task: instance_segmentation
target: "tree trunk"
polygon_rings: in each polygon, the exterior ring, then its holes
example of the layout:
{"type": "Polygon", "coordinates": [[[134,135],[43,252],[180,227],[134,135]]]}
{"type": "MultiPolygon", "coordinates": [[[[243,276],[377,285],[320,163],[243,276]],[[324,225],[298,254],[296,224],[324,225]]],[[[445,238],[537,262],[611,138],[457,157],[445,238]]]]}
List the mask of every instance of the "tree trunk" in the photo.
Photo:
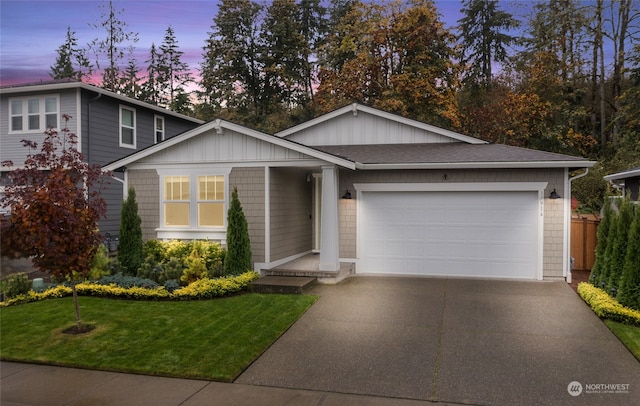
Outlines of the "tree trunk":
{"type": "Polygon", "coordinates": [[[73,295],[76,318],[77,328],[78,332],[82,331],[82,324],[81,320],[80,311],[78,300],[78,297],[76,287],[76,282],[72,282],[71,287],[72,285],[72,291],[73,295]]]}

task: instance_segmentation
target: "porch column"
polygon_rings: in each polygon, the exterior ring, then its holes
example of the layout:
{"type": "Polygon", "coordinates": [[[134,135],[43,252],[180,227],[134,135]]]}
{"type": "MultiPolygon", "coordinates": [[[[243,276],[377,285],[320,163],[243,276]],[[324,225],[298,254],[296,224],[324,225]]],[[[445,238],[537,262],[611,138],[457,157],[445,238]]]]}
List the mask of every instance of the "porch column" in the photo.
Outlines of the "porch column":
{"type": "Polygon", "coordinates": [[[340,269],[339,258],[339,242],[338,219],[338,169],[334,166],[322,166],[322,202],[321,225],[320,258],[319,270],[324,271],[336,271],[340,269]]]}

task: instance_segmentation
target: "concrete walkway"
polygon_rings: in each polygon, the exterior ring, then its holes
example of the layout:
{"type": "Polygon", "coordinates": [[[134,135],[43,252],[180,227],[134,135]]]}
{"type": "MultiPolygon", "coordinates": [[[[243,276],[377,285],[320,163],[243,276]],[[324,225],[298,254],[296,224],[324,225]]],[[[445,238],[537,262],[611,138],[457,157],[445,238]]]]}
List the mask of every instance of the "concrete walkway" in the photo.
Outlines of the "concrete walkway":
{"type": "Polygon", "coordinates": [[[318,302],[232,384],[123,374],[11,363],[1,363],[0,401],[2,405],[370,405],[464,404],[469,405],[604,405],[640,405],[640,364],[564,282],[532,282],[430,278],[374,277],[357,276],[335,286],[317,285],[309,293],[320,294],[318,302]]]}

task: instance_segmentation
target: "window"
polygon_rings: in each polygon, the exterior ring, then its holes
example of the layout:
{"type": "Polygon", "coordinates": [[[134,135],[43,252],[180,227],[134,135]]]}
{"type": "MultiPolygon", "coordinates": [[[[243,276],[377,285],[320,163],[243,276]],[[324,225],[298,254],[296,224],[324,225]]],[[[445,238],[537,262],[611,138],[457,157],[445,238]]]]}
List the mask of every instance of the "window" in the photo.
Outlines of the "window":
{"type": "Polygon", "coordinates": [[[224,227],[224,217],[225,187],[224,176],[219,175],[215,176],[198,176],[198,227],[224,227]]]}
{"type": "Polygon", "coordinates": [[[163,185],[164,189],[163,196],[163,227],[212,228],[220,228],[225,226],[226,188],[225,175],[182,175],[178,176],[164,176],[163,185]]]}
{"type": "Polygon", "coordinates": [[[155,134],[154,143],[158,143],[164,140],[165,134],[165,126],[164,117],[156,115],[155,114],[154,119],[155,134]]]}
{"type": "Polygon", "coordinates": [[[10,99],[10,110],[9,114],[10,118],[10,133],[39,132],[43,132],[49,128],[58,129],[59,105],[59,96],[55,95],[48,95],[46,96],[35,96],[22,99],[10,99]]]}
{"type": "Polygon", "coordinates": [[[166,176],[164,182],[164,226],[181,226],[186,227],[190,226],[190,181],[189,176],[166,176]]]}
{"type": "Polygon", "coordinates": [[[136,148],[136,113],[135,109],[123,106],[120,106],[120,146],[127,147],[136,148]]]}

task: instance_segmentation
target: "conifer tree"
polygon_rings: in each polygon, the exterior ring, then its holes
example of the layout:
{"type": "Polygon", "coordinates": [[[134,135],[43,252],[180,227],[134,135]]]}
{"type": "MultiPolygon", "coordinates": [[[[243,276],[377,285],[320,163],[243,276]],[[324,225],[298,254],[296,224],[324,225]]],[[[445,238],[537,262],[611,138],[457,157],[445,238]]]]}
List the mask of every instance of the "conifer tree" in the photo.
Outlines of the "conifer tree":
{"type": "Polygon", "coordinates": [[[251,250],[247,221],[242,208],[238,195],[237,187],[234,188],[230,205],[228,210],[227,227],[227,251],[224,264],[224,273],[227,275],[235,275],[252,270],[251,257],[252,259],[251,250]]]}
{"type": "Polygon", "coordinates": [[[141,219],[138,213],[138,205],[136,199],[135,188],[129,187],[127,199],[123,202],[121,212],[121,218],[118,253],[118,259],[125,272],[129,274],[136,275],[139,268],[143,261],[143,245],[141,225],[141,219]]]}
{"type": "Polygon", "coordinates": [[[55,65],[50,66],[51,72],[48,74],[54,79],[71,79],[81,81],[86,77],[90,76],[92,69],[91,64],[85,54],[85,50],[78,48],[76,35],[68,25],[65,42],[56,50],[57,54],[55,65]]]}
{"type": "Polygon", "coordinates": [[[629,198],[626,197],[620,200],[618,217],[616,224],[615,236],[613,242],[612,252],[607,258],[608,277],[606,281],[608,291],[615,297],[618,289],[626,255],[629,230],[632,221],[633,209],[629,198]]]}
{"type": "MultiPolygon", "coordinates": [[[[604,253],[601,258],[602,262],[600,266],[598,279],[594,283],[595,286],[606,290],[611,268],[611,257],[613,254],[613,249],[617,236],[619,216],[619,211],[614,211],[612,207],[609,223],[609,227],[604,248],[604,253]]],[[[600,263],[600,257],[595,260],[600,263]]]]}
{"type": "Polygon", "coordinates": [[[590,278],[589,279],[590,283],[597,287],[601,287],[602,275],[605,263],[605,254],[609,239],[609,236],[612,223],[612,218],[616,215],[611,208],[611,203],[609,199],[606,199],[603,208],[603,215],[597,230],[597,243],[595,255],[595,260],[591,270],[590,278]]]}
{"type": "Polygon", "coordinates": [[[627,248],[620,284],[617,294],[617,300],[625,306],[640,310],[640,209],[636,206],[634,209],[633,221],[631,224],[628,237],[627,248]]]}
{"type": "Polygon", "coordinates": [[[159,50],[156,67],[157,74],[156,83],[163,94],[165,101],[164,105],[175,110],[183,110],[181,103],[185,103],[185,98],[177,96],[186,92],[185,87],[193,80],[187,64],[180,59],[185,52],[179,50],[178,42],[173,29],[170,25],[165,32],[165,36],[159,50]]]}

